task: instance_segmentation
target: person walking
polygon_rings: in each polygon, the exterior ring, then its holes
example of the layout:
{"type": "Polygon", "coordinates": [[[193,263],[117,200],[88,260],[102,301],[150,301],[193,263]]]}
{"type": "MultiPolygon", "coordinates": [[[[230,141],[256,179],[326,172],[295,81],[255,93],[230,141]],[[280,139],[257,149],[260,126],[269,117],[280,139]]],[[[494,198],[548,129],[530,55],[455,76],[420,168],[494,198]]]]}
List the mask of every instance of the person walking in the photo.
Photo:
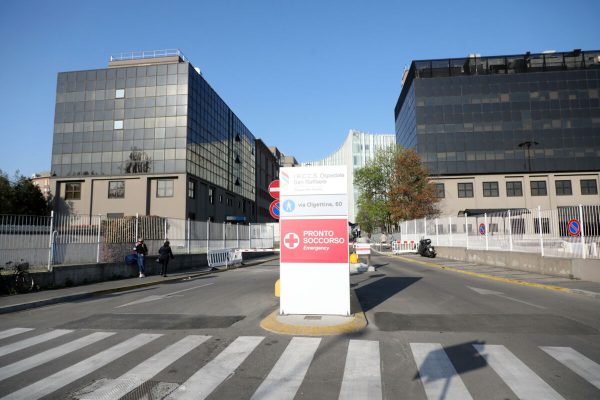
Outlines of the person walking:
{"type": "Polygon", "coordinates": [[[141,237],[136,244],[134,249],[137,254],[137,263],[139,271],[139,278],[141,278],[145,277],[145,257],[148,253],[148,249],[144,242],[144,241],[141,237]]]}
{"type": "Polygon", "coordinates": [[[163,277],[167,277],[167,269],[169,262],[170,259],[174,259],[174,257],[172,251],[170,247],[170,243],[167,239],[164,243],[159,250],[159,261],[162,267],[161,269],[161,273],[163,277]]]}

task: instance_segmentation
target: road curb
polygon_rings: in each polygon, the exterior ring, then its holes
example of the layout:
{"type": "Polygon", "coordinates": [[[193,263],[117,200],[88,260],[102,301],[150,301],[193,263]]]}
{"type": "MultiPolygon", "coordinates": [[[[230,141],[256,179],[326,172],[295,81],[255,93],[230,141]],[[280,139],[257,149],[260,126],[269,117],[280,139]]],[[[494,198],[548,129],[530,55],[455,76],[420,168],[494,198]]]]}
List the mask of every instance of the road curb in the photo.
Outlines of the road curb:
{"type": "MultiPolygon", "coordinates": [[[[190,273],[184,273],[184,275],[174,276],[150,282],[139,282],[122,286],[111,288],[59,296],[46,299],[27,302],[5,306],[0,306],[0,314],[5,314],[37,308],[60,303],[80,300],[97,296],[137,289],[176,281],[190,279],[215,273],[225,272],[229,269],[216,269],[214,270],[207,270],[190,273]]],[[[250,260],[239,266],[231,269],[245,268],[272,260],[270,259],[250,260]]]]}
{"type": "Polygon", "coordinates": [[[574,289],[553,285],[534,283],[515,279],[500,277],[492,275],[463,270],[447,266],[408,258],[396,255],[394,257],[410,263],[417,264],[467,275],[490,280],[530,287],[531,287],[558,292],[582,295],[593,298],[600,299],[600,293],[593,292],[579,289],[574,289]]]}

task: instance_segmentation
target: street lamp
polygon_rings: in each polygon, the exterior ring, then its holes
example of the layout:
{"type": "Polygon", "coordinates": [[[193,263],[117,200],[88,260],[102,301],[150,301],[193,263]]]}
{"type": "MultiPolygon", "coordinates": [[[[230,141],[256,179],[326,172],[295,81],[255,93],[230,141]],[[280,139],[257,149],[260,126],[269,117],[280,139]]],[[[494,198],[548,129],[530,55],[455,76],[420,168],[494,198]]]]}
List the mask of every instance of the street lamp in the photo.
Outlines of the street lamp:
{"type": "Polygon", "coordinates": [[[528,171],[531,172],[531,154],[530,149],[532,145],[535,146],[539,144],[538,142],[531,140],[529,141],[525,141],[521,143],[518,144],[519,148],[526,147],[526,166],[525,166],[528,171]]]}

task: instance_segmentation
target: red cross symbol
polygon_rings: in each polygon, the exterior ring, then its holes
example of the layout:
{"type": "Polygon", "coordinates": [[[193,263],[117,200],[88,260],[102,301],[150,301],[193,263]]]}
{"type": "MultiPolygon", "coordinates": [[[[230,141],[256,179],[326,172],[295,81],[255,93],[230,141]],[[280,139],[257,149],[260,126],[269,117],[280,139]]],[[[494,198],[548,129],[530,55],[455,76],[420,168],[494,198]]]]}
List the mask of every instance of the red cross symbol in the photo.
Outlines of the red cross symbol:
{"type": "Polygon", "coordinates": [[[284,243],[285,247],[291,250],[295,249],[299,245],[300,241],[298,235],[292,232],[288,232],[284,237],[284,243]]]}

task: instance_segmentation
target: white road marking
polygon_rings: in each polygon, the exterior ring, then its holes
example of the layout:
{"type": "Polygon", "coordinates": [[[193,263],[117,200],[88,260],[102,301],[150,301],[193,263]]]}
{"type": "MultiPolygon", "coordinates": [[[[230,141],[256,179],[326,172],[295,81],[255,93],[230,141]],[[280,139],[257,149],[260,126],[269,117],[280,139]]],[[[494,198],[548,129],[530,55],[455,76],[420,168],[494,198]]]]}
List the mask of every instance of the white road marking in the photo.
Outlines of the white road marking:
{"type": "Polygon", "coordinates": [[[545,352],[563,364],[600,390],[600,365],[571,348],[567,347],[539,347],[545,352]]]}
{"type": "Polygon", "coordinates": [[[193,375],[174,392],[166,398],[169,400],[184,400],[193,399],[195,400],[204,399],[224,381],[230,377],[240,365],[258,345],[265,338],[260,336],[240,336],[225,349],[216,357],[193,375]]]}
{"type": "Polygon", "coordinates": [[[441,345],[437,343],[409,343],[418,368],[420,379],[424,387],[428,400],[462,400],[473,399],[441,345]]]}
{"type": "Polygon", "coordinates": [[[0,332],[0,339],[8,338],[9,337],[16,335],[33,330],[33,328],[13,328],[0,332]]]}
{"type": "Polygon", "coordinates": [[[382,399],[382,393],[379,341],[354,340],[350,340],[346,360],[343,378],[339,398],[341,400],[349,400],[366,399],[371,400],[382,399]]]}
{"type": "Polygon", "coordinates": [[[292,339],[279,359],[268,375],[251,398],[253,400],[290,400],[294,398],[296,393],[302,382],[321,340],[320,338],[293,337],[292,339]]]}
{"type": "Polygon", "coordinates": [[[524,399],[564,400],[565,399],[537,375],[521,361],[502,345],[481,345],[473,344],[474,348],[484,357],[486,361],[518,397],[524,399]]]}
{"type": "Polygon", "coordinates": [[[468,287],[474,291],[482,295],[493,295],[513,301],[528,305],[534,307],[542,309],[545,309],[545,307],[541,306],[528,302],[518,299],[514,298],[504,295],[504,293],[496,291],[467,286],[468,287]]]}
{"type": "Polygon", "coordinates": [[[54,348],[5,366],[0,369],[0,381],[16,375],[22,372],[38,366],[99,341],[113,335],[113,332],[96,332],[54,348]]]}
{"type": "Polygon", "coordinates": [[[203,343],[210,338],[210,336],[190,335],[171,345],[130,370],[126,373],[118,378],[107,383],[94,391],[83,396],[80,400],[89,400],[118,399],[130,392],[154,376],[181,357],[203,343]]]}
{"type": "Polygon", "coordinates": [[[69,333],[74,332],[71,330],[56,329],[43,334],[26,339],[7,345],[0,347],[0,357],[26,348],[32,346],[45,342],[69,333]]]}
{"type": "Polygon", "coordinates": [[[190,288],[181,290],[167,294],[163,295],[153,295],[147,296],[141,299],[128,303],[116,307],[114,308],[119,308],[137,304],[140,304],[172,297],[179,293],[204,287],[215,284],[214,283],[208,283],[203,285],[197,286],[190,288]]]}
{"type": "Polygon", "coordinates": [[[38,399],[52,393],[57,390],[98,369],[161,336],[161,334],[139,334],[119,344],[65,369],[32,384],[8,395],[2,398],[4,400],[15,400],[26,399],[31,400],[38,399]]]}

